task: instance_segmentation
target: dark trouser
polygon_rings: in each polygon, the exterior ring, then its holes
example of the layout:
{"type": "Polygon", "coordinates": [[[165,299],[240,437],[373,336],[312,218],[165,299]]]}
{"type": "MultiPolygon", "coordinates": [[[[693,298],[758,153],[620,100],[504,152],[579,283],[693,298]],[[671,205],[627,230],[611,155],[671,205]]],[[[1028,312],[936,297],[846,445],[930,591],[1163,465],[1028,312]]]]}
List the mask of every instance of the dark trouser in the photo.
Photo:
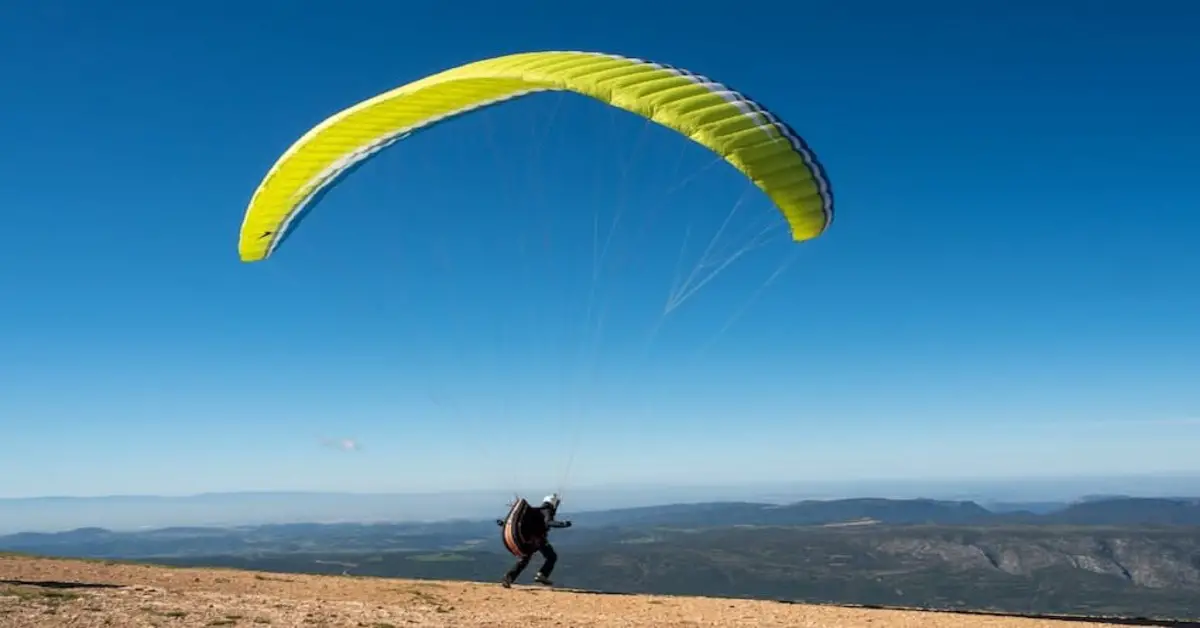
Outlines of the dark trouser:
{"type": "MultiPolygon", "coordinates": [[[[554,549],[550,543],[546,542],[537,551],[541,553],[544,558],[543,564],[538,573],[548,578],[551,574],[557,561],[557,555],[554,549]]],[[[515,581],[528,565],[532,558],[532,555],[528,555],[516,561],[518,562],[507,572],[506,577],[511,581],[515,581]]]]}

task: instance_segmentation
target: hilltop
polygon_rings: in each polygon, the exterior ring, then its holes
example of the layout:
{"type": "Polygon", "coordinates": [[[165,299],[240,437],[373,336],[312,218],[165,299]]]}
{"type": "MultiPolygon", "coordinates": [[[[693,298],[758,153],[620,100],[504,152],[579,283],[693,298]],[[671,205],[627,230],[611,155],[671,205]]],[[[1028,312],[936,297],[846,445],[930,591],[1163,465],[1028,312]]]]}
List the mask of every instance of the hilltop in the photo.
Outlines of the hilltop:
{"type": "MultiPolygon", "coordinates": [[[[711,503],[578,513],[575,527],[555,538],[562,555],[559,585],[624,594],[697,596],[881,607],[914,607],[1012,614],[1118,616],[1197,619],[1195,601],[1200,589],[1200,502],[1195,499],[1102,498],[1036,513],[1024,508],[996,514],[970,501],[856,499],[776,505],[749,503],[711,503]]],[[[231,528],[182,527],[121,532],[92,527],[57,533],[23,533],[0,537],[0,551],[78,559],[133,560],[173,567],[226,568],[277,573],[493,583],[512,561],[499,545],[494,521],[444,521],[433,523],[302,523],[231,528]]]]}
{"type": "MultiPolygon", "coordinates": [[[[383,628],[403,626],[568,626],[580,628],[605,626],[648,627],[718,626],[841,627],[1069,628],[1080,625],[1077,620],[1010,617],[792,604],[774,602],[690,597],[622,595],[522,587],[506,590],[494,584],[268,573],[209,568],[174,568],[126,563],[0,555],[0,626],[15,628],[52,625],[67,628],[89,628],[103,626],[345,626],[383,628]]],[[[1170,623],[1088,621],[1087,625],[1102,628],[1123,625],[1166,626],[1170,623]]]]}

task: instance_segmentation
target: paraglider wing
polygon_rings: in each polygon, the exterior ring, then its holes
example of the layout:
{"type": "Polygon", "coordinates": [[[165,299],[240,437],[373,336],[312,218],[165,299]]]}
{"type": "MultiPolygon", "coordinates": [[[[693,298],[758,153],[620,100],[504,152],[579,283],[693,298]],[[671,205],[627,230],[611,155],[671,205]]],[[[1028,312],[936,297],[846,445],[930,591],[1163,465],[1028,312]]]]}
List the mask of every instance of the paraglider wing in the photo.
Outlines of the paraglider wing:
{"type": "Polygon", "coordinates": [[[544,91],[571,91],[634,113],[672,129],[709,148],[742,172],[767,194],[788,221],[794,241],[814,238],[827,229],[833,218],[833,194],[820,164],[804,142],[790,127],[750,98],[710,79],[673,67],[644,60],[591,52],[534,52],[508,55],[474,62],[431,75],[361,102],[331,116],[302,136],[277,160],[254,193],[245,214],[239,241],[239,257],[245,262],[261,261],[272,254],[319,198],[356,165],[412,133],[446,119],[521,96],[544,91]]]}

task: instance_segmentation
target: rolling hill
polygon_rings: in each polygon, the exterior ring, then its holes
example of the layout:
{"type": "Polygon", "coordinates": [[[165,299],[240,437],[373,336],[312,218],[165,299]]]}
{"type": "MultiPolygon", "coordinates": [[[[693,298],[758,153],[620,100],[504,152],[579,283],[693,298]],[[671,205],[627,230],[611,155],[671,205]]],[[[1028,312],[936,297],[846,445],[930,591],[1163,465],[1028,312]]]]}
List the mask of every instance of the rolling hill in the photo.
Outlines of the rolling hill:
{"type": "MultiPolygon", "coordinates": [[[[574,528],[554,534],[562,562],[556,577],[562,585],[630,594],[696,595],[816,603],[883,605],[1015,613],[1141,616],[1196,619],[1200,582],[1200,509],[1194,499],[1098,498],[1036,513],[1022,508],[995,512],[968,501],[853,499],[777,505],[742,502],[672,505],[577,514],[574,528]]],[[[497,542],[497,528],[492,521],[451,521],[424,523],[303,523],[221,528],[184,527],[131,531],[85,528],[59,533],[22,533],[0,537],[0,549],[49,556],[136,560],[180,567],[224,567],[281,573],[494,582],[512,560],[497,542]]]]}

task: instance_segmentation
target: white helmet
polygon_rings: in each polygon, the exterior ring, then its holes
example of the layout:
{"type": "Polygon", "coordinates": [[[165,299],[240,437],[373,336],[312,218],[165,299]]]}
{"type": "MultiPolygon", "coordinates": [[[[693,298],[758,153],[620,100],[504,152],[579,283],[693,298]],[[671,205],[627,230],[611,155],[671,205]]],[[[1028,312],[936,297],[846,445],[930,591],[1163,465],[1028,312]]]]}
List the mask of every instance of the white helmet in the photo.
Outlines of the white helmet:
{"type": "Polygon", "coordinates": [[[560,503],[560,497],[555,493],[546,496],[543,500],[543,504],[550,504],[555,509],[557,509],[560,503]]]}

